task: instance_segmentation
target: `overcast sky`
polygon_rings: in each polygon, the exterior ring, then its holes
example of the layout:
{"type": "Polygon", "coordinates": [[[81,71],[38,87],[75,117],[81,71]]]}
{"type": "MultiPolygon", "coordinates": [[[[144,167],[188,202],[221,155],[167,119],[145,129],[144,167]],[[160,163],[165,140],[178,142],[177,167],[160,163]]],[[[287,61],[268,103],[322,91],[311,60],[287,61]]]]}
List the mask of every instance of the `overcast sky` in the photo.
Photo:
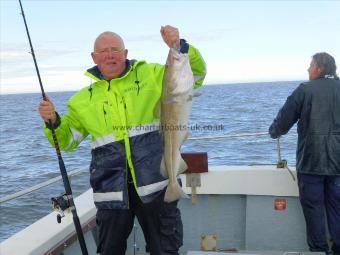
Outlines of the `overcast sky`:
{"type": "MultiPolygon", "coordinates": [[[[340,1],[108,1],[60,1],[48,0],[44,1],[22,0],[23,5],[44,86],[46,91],[75,90],[88,85],[92,81],[83,75],[84,71],[93,65],[90,53],[93,48],[93,41],[99,33],[109,30],[117,32],[122,36],[129,51],[129,58],[144,59],[149,62],[165,63],[168,49],[163,42],[159,32],[161,25],[169,24],[179,28],[180,35],[200,50],[207,63],[208,73],[205,84],[291,80],[307,80],[307,70],[311,55],[324,50],[334,56],[339,66],[340,60],[340,1]]],[[[0,0],[1,52],[1,93],[14,93],[39,91],[39,86],[30,51],[18,0],[0,0]]]]}

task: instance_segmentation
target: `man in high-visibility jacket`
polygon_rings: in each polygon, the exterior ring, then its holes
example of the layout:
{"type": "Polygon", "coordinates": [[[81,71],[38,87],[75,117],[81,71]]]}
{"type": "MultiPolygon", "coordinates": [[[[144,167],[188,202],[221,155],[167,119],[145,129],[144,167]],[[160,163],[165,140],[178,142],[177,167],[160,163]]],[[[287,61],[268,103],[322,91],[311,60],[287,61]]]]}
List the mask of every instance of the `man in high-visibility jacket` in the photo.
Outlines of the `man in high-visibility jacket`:
{"type": "MultiPolygon", "coordinates": [[[[93,78],[94,82],[71,97],[68,102],[68,111],[66,115],[59,117],[50,98],[40,101],[39,112],[45,123],[44,133],[52,144],[50,120],[56,132],[61,149],[65,151],[70,151],[76,148],[83,139],[90,134],[92,138],[92,159],[90,167],[90,181],[93,191],[93,197],[97,210],[97,222],[99,230],[98,252],[104,255],[111,254],[125,254],[126,248],[126,241],[132,229],[135,215],[142,228],[147,245],[146,249],[153,255],[168,254],[177,254],[183,240],[182,222],[177,202],[167,203],[163,202],[164,192],[168,182],[160,173],[160,164],[163,151],[161,137],[159,131],[159,119],[154,112],[161,95],[164,65],[158,64],[149,64],[144,61],[128,60],[126,56],[128,52],[121,37],[113,32],[104,32],[97,37],[94,46],[94,50],[91,55],[96,66],[87,70],[86,75],[93,78]]],[[[195,78],[194,87],[199,87],[203,82],[206,72],[205,64],[198,50],[179,37],[178,29],[170,26],[161,27],[161,34],[165,43],[171,48],[175,44],[184,53],[189,53],[190,64],[195,78]]]]}

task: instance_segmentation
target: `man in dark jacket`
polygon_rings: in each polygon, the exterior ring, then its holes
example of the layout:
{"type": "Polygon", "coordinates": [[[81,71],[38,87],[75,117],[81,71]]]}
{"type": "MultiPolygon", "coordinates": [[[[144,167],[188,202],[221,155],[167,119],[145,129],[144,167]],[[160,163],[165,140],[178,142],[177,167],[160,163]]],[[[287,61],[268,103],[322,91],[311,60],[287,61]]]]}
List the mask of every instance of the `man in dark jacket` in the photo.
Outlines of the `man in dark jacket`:
{"type": "Polygon", "coordinates": [[[269,131],[271,138],[277,138],[287,133],[292,126],[297,122],[298,142],[296,157],[296,165],[300,198],[301,203],[306,222],[307,232],[307,241],[311,251],[323,251],[327,254],[330,254],[326,234],[326,212],[329,232],[333,243],[332,246],[333,254],[340,255],[340,81],[336,74],[336,66],[334,58],[330,55],[326,53],[317,53],[313,56],[308,70],[309,76],[309,82],[302,83],[288,98],[270,127],[269,131]]]}

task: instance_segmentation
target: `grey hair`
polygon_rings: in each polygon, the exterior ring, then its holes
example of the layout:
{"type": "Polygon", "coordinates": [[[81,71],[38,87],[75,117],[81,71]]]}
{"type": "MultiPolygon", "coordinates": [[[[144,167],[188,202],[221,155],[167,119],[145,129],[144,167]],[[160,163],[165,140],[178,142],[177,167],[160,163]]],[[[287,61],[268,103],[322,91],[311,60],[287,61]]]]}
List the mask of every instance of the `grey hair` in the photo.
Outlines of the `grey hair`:
{"type": "Polygon", "coordinates": [[[320,76],[331,75],[337,77],[336,70],[337,67],[336,66],[335,59],[329,54],[325,52],[319,52],[321,53],[317,53],[312,56],[312,59],[316,64],[319,68],[322,68],[322,72],[321,72],[320,76]]]}
{"type": "Polygon", "coordinates": [[[124,50],[125,48],[124,42],[120,35],[119,35],[116,33],[110,31],[106,31],[104,32],[103,32],[97,36],[96,40],[95,38],[94,46],[94,50],[96,49],[96,45],[99,39],[106,36],[109,36],[118,38],[121,43],[123,47],[124,50]]]}

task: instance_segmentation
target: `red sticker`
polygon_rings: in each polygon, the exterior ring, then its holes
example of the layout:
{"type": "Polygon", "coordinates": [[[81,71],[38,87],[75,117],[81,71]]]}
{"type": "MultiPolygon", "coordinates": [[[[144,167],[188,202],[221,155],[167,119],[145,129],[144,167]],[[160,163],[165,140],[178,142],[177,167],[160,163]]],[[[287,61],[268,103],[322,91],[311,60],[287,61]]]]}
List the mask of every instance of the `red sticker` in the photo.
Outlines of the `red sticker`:
{"type": "Polygon", "coordinates": [[[277,210],[285,210],[286,208],[286,199],[274,199],[274,209],[277,210]]]}

